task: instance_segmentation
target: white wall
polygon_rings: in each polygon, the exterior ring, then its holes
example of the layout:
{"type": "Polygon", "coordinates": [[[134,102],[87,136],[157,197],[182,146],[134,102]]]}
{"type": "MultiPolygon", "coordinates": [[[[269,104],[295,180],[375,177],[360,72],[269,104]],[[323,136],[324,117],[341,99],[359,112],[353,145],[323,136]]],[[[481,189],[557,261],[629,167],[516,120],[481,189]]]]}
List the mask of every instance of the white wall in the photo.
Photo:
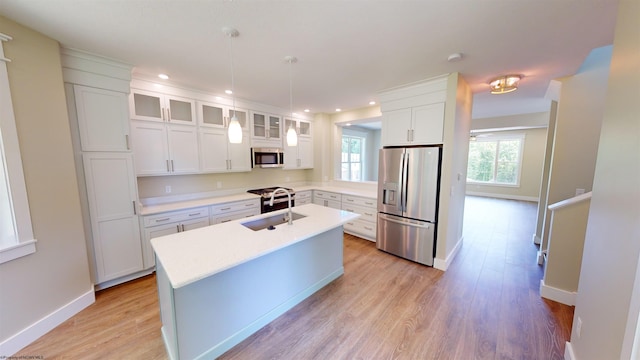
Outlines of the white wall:
{"type": "Polygon", "coordinates": [[[640,304],[640,291],[636,271],[639,265],[640,245],[640,137],[640,97],[640,23],[638,19],[640,0],[620,0],[604,114],[593,183],[593,190],[574,316],[574,323],[569,348],[577,359],[629,359],[637,326],[640,304]],[[578,337],[576,322],[582,320],[581,333],[578,337]]]}
{"type": "Polygon", "coordinates": [[[39,331],[66,319],[80,309],[74,308],[70,313],[63,310],[68,304],[77,304],[80,298],[93,302],[93,288],[90,278],[80,205],[62,75],[59,44],[53,40],[0,16],[0,31],[13,37],[12,41],[4,43],[5,55],[12,60],[7,66],[28,196],[34,234],[37,241],[35,253],[0,265],[0,355],[11,355],[17,345],[39,331]]]}

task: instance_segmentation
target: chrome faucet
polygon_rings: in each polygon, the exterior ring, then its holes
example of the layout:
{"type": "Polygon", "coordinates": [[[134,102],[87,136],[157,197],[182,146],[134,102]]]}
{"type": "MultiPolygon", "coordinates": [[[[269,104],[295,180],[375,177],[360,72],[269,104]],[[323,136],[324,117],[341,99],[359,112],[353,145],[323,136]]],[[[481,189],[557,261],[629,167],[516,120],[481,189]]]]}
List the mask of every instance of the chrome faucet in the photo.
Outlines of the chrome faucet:
{"type": "Polygon", "coordinates": [[[283,191],[287,194],[288,198],[288,225],[292,225],[293,223],[292,209],[291,202],[291,195],[290,193],[287,189],[283,188],[276,188],[272,193],[269,204],[271,206],[273,206],[274,197],[278,191],[283,191]]]}

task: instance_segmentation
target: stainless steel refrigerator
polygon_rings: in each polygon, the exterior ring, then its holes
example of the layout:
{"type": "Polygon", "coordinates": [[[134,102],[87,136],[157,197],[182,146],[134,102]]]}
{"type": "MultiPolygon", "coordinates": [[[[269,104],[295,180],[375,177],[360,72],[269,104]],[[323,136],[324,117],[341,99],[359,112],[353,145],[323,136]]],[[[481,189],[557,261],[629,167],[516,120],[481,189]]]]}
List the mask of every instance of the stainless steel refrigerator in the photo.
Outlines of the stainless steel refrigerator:
{"type": "Polygon", "coordinates": [[[429,266],[433,265],[436,228],[437,223],[441,152],[441,147],[410,147],[408,148],[384,148],[380,150],[379,163],[378,192],[377,249],[429,266]]]}

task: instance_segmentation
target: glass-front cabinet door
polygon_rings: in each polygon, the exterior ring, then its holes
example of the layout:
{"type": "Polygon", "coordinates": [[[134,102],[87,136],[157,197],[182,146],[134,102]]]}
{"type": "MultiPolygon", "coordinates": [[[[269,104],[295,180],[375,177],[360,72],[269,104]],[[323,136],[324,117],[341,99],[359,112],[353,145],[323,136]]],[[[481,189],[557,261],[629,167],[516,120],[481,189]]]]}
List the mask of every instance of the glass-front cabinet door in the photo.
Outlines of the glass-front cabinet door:
{"type": "Polygon", "coordinates": [[[229,116],[229,122],[233,117],[235,115],[237,119],[243,130],[244,130],[248,129],[247,122],[247,111],[242,110],[238,109],[230,109],[228,110],[229,116]]]}
{"type": "Polygon", "coordinates": [[[310,137],[311,135],[311,123],[306,121],[300,120],[299,122],[298,135],[301,136],[305,136],[310,137]]]}
{"type": "Polygon", "coordinates": [[[269,123],[268,138],[275,139],[280,139],[281,129],[280,125],[281,121],[281,118],[276,116],[270,115],[269,116],[269,123]]]}
{"type": "Polygon", "coordinates": [[[253,117],[252,136],[258,138],[262,138],[266,139],[267,138],[266,115],[264,114],[257,113],[253,112],[253,117]]]}

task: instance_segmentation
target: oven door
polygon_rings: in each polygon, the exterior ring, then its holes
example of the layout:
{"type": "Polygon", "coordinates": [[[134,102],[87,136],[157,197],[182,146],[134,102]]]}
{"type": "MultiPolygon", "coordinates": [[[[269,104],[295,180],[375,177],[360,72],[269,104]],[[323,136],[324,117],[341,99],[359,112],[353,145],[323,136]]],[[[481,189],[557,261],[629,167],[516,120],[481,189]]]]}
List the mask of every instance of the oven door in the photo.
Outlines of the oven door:
{"type": "MultiPolygon", "coordinates": [[[[261,208],[261,212],[264,213],[270,212],[282,209],[287,209],[288,207],[288,198],[286,197],[282,197],[280,198],[275,198],[272,206],[268,204],[270,203],[269,199],[267,199],[263,200],[261,208]]],[[[291,207],[295,206],[295,201],[293,197],[291,201],[291,207]]]]}

